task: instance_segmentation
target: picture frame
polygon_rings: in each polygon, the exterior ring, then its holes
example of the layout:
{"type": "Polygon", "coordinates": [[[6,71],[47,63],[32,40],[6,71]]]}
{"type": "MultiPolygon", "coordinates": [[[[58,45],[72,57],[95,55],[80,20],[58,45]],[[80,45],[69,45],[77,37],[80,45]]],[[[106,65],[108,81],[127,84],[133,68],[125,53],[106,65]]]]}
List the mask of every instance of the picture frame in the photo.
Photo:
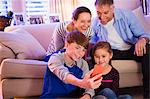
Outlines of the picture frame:
{"type": "Polygon", "coordinates": [[[29,17],[29,23],[32,24],[44,24],[45,23],[42,15],[33,15],[29,17]]]}
{"type": "Polygon", "coordinates": [[[50,23],[56,22],[60,22],[60,18],[58,14],[50,14],[48,18],[49,18],[50,23]]]}
{"type": "Polygon", "coordinates": [[[15,13],[14,16],[14,25],[24,25],[25,23],[25,19],[23,15],[23,13],[15,13]]]}

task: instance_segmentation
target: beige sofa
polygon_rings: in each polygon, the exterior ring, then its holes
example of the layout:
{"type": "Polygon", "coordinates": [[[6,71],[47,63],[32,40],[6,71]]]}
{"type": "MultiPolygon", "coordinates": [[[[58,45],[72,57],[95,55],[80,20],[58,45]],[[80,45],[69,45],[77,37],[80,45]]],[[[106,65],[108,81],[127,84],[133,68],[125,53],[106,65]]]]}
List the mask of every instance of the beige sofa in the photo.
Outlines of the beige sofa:
{"type": "MultiPolygon", "coordinates": [[[[16,53],[14,52],[10,52],[14,49],[11,50],[7,47],[2,45],[0,45],[0,56],[4,54],[5,54],[8,56],[1,58],[0,70],[1,78],[2,94],[4,99],[16,97],[23,97],[38,96],[41,94],[43,82],[43,78],[45,70],[46,65],[47,63],[43,61],[40,61],[42,55],[43,56],[44,56],[49,43],[51,40],[52,35],[55,28],[58,23],[53,23],[49,24],[33,25],[13,26],[5,28],[5,33],[7,33],[11,31],[16,32],[15,30],[19,28],[21,28],[25,30],[29,33],[35,38],[44,49],[42,52],[44,54],[40,55],[40,58],[30,56],[19,56],[18,54],[23,54],[18,52],[16,57],[16,53]],[[6,53],[9,49],[9,54],[3,53],[6,51],[7,49],[6,53]]],[[[120,88],[138,86],[142,86],[142,80],[141,67],[140,63],[138,63],[132,60],[113,60],[112,65],[119,71],[120,75],[120,88]]],[[[146,31],[150,33],[150,29],[148,29],[148,26],[150,26],[150,21],[145,21],[145,20],[144,16],[143,16],[141,7],[136,2],[136,5],[131,8],[136,15],[137,15],[144,27],[146,31]]],[[[25,43],[28,42],[29,38],[22,38],[20,37],[25,43]]],[[[12,46],[15,50],[19,50],[19,48],[14,48],[16,47],[12,46]]],[[[22,43],[20,42],[16,42],[11,45],[19,43],[18,44],[22,43]]],[[[36,49],[38,50],[36,51],[41,51],[42,47],[40,46],[41,49],[36,49]]],[[[23,32],[19,31],[19,33],[25,33],[23,30],[23,32]]],[[[146,20],[149,20],[149,17],[145,17],[147,18],[146,20]]],[[[32,55],[34,52],[29,53],[32,55]]],[[[27,45],[23,44],[21,45],[25,46],[27,45]]],[[[31,47],[27,49],[31,50],[31,47]]],[[[32,46],[36,46],[36,44],[32,46]]],[[[16,34],[17,33],[13,34],[16,35],[16,34]]],[[[35,53],[38,54],[38,53],[39,52],[35,53]]]]}

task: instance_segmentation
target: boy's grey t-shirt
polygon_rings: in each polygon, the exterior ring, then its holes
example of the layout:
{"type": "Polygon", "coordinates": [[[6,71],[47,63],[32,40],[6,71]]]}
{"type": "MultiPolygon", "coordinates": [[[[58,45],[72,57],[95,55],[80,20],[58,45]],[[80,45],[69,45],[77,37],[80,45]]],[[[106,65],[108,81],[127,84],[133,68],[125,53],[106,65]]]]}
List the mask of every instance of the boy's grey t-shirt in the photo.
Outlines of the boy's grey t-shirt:
{"type": "MultiPolygon", "coordinates": [[[[64,52],[58,51],[60,52],[56,53],[52,54],[52,55],[49,60],[48,62],[48,66],[51,72],[52,72],[60,79],[64,82],[66,81],[64,81],[67,75],[68,74],[70,73],[67,67],[66,67],[63,65],[68,63],[65,62],[64,56],[64,52]]],[[[89,67],[87,63],[84,59],[78,59],[80,60],[76,61],[76,65],[80,68],[81,68],[81,69],[83,72],[82,79],[89,70],[89,67]]],[[[94,89],[86,89],[85,93],[87,93],[91,95],[93,97],[95,93],[94,94],[94,89]]]]}

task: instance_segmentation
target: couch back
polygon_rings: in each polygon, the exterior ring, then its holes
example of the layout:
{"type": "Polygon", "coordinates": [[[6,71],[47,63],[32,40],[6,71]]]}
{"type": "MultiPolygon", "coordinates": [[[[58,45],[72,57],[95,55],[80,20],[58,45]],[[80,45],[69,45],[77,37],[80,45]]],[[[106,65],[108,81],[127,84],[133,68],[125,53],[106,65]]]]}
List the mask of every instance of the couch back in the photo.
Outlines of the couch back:
{"type": "Polygon", "coordinates": [[[133,10],[137,8],[141,5],[141,0],[114,0],[114,3],[115,7],[119,8],[130,9],[128,10],[133,10]]]}
{"type": "Polygon", "coordinates": [[[14,30],[18,28],[21,28],[25,30],[34,36],[45,49],[46,51],[51,40],[51,38],[55,28],[59,23],[50,23],[48,24],[39,24],[29,25],[25,25],[11,26],[5,28],[4,32],[9,32],[14,30]]]}

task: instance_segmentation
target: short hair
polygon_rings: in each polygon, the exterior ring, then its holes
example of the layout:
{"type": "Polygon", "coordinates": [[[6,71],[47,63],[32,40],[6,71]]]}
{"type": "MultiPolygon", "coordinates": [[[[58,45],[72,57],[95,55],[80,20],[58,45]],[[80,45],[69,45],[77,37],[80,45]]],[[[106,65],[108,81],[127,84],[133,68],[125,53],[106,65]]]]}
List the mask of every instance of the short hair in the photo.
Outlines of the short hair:
{"type": "Polygon", "coordinates": [[[95,51],[99,49],[106,49],[108,53],[109,51],[110,55],[113,51],[112,51],[110,43],[109,43],[105,41],[101,41],[97,42],[93,48],[92,53],[94,56],[95,51]]]}
{"type": "Polygon", "coordinates": [[[91,15],[92,15],[91,12],[87,7],[82,6],[77,8],[76,8],[72,14],[72,19],[77,20],[80,14],[85,12],[90,14],[91,15]]]}
{"type": "Polygon", "coordinates": [[[112,0],[96,0],[95,2],[95,6],[98,5],[102,6],[100,5],[107,5],[105,4],[111,5],[115,2],[112,0]]]}
{"type": "Polygon", "coordinates": [[[72,43],[76,43],[82,46],[86,49],[87,49],[88,43],[89,41],[87,37],[82,33],[76,30],[73,31],[68,33],[67,38],[66,36],[66,40],[69,44],[72,43]]]}

